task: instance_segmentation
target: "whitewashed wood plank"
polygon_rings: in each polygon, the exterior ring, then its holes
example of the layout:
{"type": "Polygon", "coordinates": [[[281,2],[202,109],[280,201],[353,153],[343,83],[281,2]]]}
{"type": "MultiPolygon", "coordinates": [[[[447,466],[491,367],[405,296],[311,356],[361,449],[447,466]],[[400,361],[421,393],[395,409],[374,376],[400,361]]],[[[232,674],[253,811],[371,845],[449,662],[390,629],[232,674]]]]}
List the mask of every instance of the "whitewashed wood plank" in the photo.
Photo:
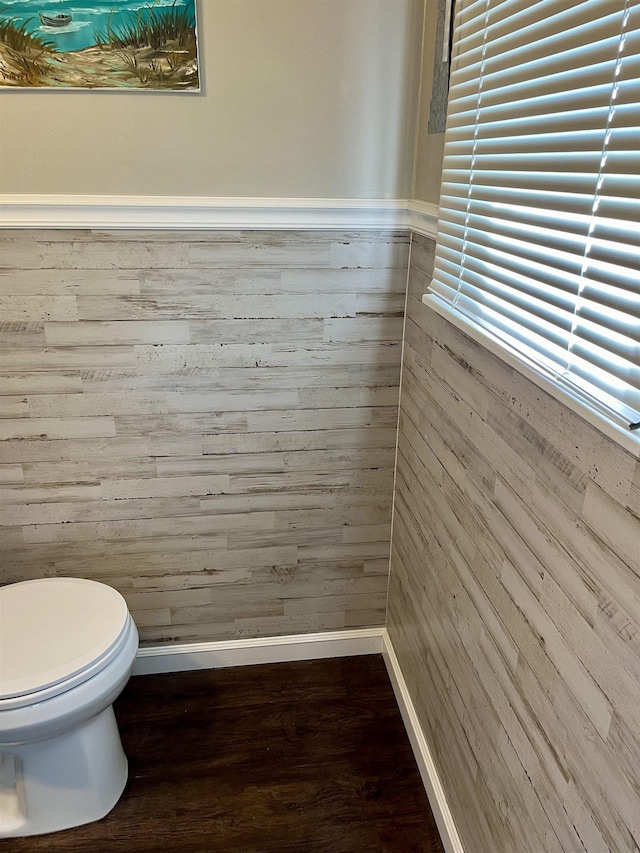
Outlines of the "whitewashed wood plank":
{"type": "Polygon", "coordinates": [[[193,413],[209,412],[213,410],[229,412],[245,412],[255,410],[263,410],[297,408],[299,404],[299,392],[295,390],[284,390],[274,389],[273,391],[265,390],[256,390],[246,394],[241,391],[225,391],[213,390],[208,393],[200,393],[194,394],[178,392],[169,392],[166,396],[169,412],[193,413]]]}
{"type": "Polygon", "coordinates": [[[249,390],[310,388],[315,387],[398,387],[399,377],[399,365],[363,366],[356,369],[349,366],[323,366],[307,365],[299,367],[275,367],[235,366],[207,367],[201,364],[193,368],[184,367],[177,362],[175,369],[164,372],[143,372],[134,368],[126,369],[109,369],[97,371],[82,371],[82,387],[86,392],[139,391],[168,390],[177,391],[249,390]]]}
{"type": "MultiPolygon", "coordinates": [[[[200,434],[224,432],[246,432],[248,414],[243,412],[214,412],[208,413],[199,412],[182,414],[126,415],[115,417],[116,427],[118,436],[170,437],[179,434],[200,434]]],[[[271,411],[265,414],[272,415],[271,411]]]]}
{"type": "Polygon", "coordinates": [[[347,544],[352,544],[360,542],[387,542],[390,537],[390,524],[376,524],[372,523],[352,526],[345,526],[343,533],[343,541],[347,544]]]}
{"type": "Polygon", "coordinates": [[[327,321],[321,317],[313,318],[293,319],[286,317],[273,319],[235,319],[231,318],[219,320],[189,320],[190,337],[191,343],[208,345],[212,343],[229,344],[233,343],[272,344],[280,344],[284,341],[297,350],[301,348],[300,344],[322,343],[324,339],[324,328],[327,321]]]}
{"type": "Polygon", "coordinates": [[[353,612],[356,608],[363,611],[368,610],[383,614],[386,600],[386,592],[381,592],[370,595],[346,595],[324,596],[311,598],[284,600],[284,615],[302,615],[306,613],[315,614],[337,612],[353,612]]]}
{"type": "Polygon", "coordinates": [[[210,268],[197,269],[185,268],[175,269],[146,269],[136,272],[140,282],[140,293],[145,296],[171,296],[175,299],[178,295],[187,297],[210,296],[217,294],[241,293],[245,295],[252,294],[277,294],[282,292],[281,281],[283,273],[277,268],[268,270],[257,268],[228,269],[210,268]]]}
{"type": "Polygon", "coordinates": [[[198,435],[148,436],[130,436],[99,439],[80,438],[76,439],[13,441],[8,440],[0,444],[0,462],[20,462],[75,461],[116,458],[124,460],[155,456],[192,456],[202,451],[202,437],[198,435]]]}
{"type": "Polygon", "coordinates": [[[588,481],[582,515],[585,521],[597,535],[611,547],[629,566],[636,573],[640,573],[640,518],[634,516],[596,485],[593,481],[588,481]]]}
{"type": "Polygon", "coordinates": [[[623,504],[628,496],[637,460],[629,452],[621,452],[617,445],[609,441],[603,442],[597,430],[573,412],[561,406],[549,395],[515,372],[514,373],[509,404],[526,421],[535,421],[537,431],[546,438],[555,449],[557,453],[561,453],[611,496],[623,504]]]}
{"type": "Polygon", "coordinates": [[[602,738],[606,740],[612,717],[612,708],[606,696],[597,686],[581,664],[577,656],[562,639],[560,634],[548,615],[515,570],[507,564],[503,564],[501,580],[505,588],[512,597],[519,610],[526,613],[527,619],[541,638],[547,654],[558,669],[561,677],[570,687],[602,738]]]}
{"type": "Polygon", "coordinates": [[[53,373],[21,373],[0,375],[0,395],[4,396],[38,394],[80,393],[83,388],[82,380],[79,374],[59,372],[53,373]]]}
{"type": "Polygon", "coordinates": [[[430,361],[431,369],[450,387],[455,389],[455,393],[463,396],[466,401],[484,420],[487,416],[489,403],[487,392],[483,384],[479,383],[474,376],[470,365],[461,364],[459,360],[453,357],[449,350],[437,345],[432,349],[430,361]]]}
{"type": "Polygon", "coordinates": [[[331,265],[339,269],[345,267],[374,267],[406,269],[408,257],[408,241],[406,237],[384,238],[369,242],[355,241],[345,239],[331,244],[331,265]]]}
{"type": "Polygon", "coordinates": [[[189,344],[189,324],[184,321],[159,321],[94,322],[86,321],[75,323],[45,323],[45,335],[48,345],[53,346],[79,347],[88,346],[122,344],[189,344]]]}
{"type": "Polygon", "coordinates": [[[329,341],[324,344],[301,347],[285,343],[282,341],[272,344],[270,352],[262,361],[266,366],[311,365],[354,365],[375,363],[380,364],[399,364],[401,346],[398,340],[386,340],[382,342],[357,340],[336,343],[329,341]]]}
{"type": "Polygon", "coordinates": [[[567,813],[575,828],[578,835],[582,842],[584,849],[592,853],[610,853],[611,848],[604,838],[584,802],[584,793],[579,792],[576,783],[573,779],[568,789],[564,805],[567,813]]]}
{"type": "Polygon", "coordinates": [[[127,594],[127,604],[137,612],[141,610],[153,610],[164,607],[168,608],[209,605],[212,601],[211,589],[205,588],[156,591],[146,591],[127,594]]]}
{"type": "Polygon", "coordinates": [[[0,315],[4,322],[72,321],[78,319],[78,308],[75,296],[61,296],[57,294],[45,296],[29,296],[12,294],[0,296],[0,315]]]}
{"type": "Polygon", "coordinates": [[[67,269],[105,270],[112,269],[122,270],[144,268],[167,268],[184,266],[187,261],[187,248],[182,242],[154,243],[150,241],[140,242],[120,239],[115,244],[103,243],[97,240],[64,242],[47,242],[38,244],[39,263],[37,268],[62,270],[67,269]]]}
{"type": "Polygon", "coordinates": [[[105,417],[72,417],[70,418],[14,418],[0,419],[0,440],[37,438],[48,439],[59,439],[115,436],[115,424],[113,418],[105,417]]]}
{"type": "Polygon", "coordinates": [[[0,418],[28,418],[30,413],[27,398],[23,396],[5,396],[0,402],[0,418]]]}
{"type": "Polygon", "coordinates": [[[333,519],[336,525],[342,523],[343,518],[353,518],[355,524],[369,513],[375,518],[378,512],[385,518],[390,514],[390,503],[387,495],[382,494],[381,489],[376,493],[371,490],[345,488],[344,484],[335,484],[310,491],[302,487],[296,490],[281,491],[277,490],[249,493],[240,491],[236,494],[217,497],[203,498],[201,502],[201,511],[211,513],[265,510],[276,510],[278,523],[286,523],[287,517],[282,511],[289,510],[301,512],[311,509],[315,510],[338,507],[339,515],[333,519]]]}
{"type": "Polygon", "coordinates": [[[135,363],[138,369],[153,373],[158,371],[164,373],[183,370],[197,372],[205,372],[214,371],[214,376],[218,369],[225,366],[241,367],[246,366],[254,366],[265,363],[271,352],[271,345],[244,340],[239,343],[212,343],[213,334],[205,345],[194,342],[191,346],[183,346],[167,344],[160,346],[135,346],[135,363]]]}
{"type": "Polygon", "coordinates": [[[278,411],[252,412],[247,414],[247,431],[254,432],[294,431],[309,429],[327,428],[331,430],[345,428],[359,428],[367,426],[387,428],[391,428],[397,419],[397,409],[393,407],[381,407],[374,409],[367,407],[358,408],[282,410],[278,411]]]}
{"type": "Polygon", "coordinates": [[[220,493],[229,489],[229,477],[225,475],[214,475],[212,476],[198,476],[184,477],[176,476],[167,478],[159,477],[152,479],[117,479],[103,480],[101,485],[102,495],[105,500],[119,500],[135,498],[173,497],[190,496],[202,496],[220,493]]]}
{"type": "Polygon", "coordinates": [[[281,240],[269,246],[260,235],[253,243],[241,242],[191,244],[187,248],[189,266],[221,269],[228,268],[248,268],[257,266],[261,268],[275,267],[279,269],[289,267],[332,267],[331,243],[314,239],[312,235],[306,242],[281,240]]]}
{"type": "Polygon", "coordinates": [[[82,394],[50,394],[28,395],[27,399],[29,415],[33,418],[53,418],[84,417],[100,415],[143,414],[164,413],[168,411],[167,399],[166,395],[160,394],[84,393],[82,394]]]}
{"type": "MultiPolygon", "coordinates": [[[[162,519],[159,529],[165,524],[165,532],[169,525],[168,519],[178,517],[197,515],[199,508],[198,497],[181,497],[179,498],[133,499],[125,501],[111,501],[99,500],[79,502],[51,502],[35,504],[19,504],[7,505],[0,510],[0,523],[6,525],[20,525],[51,524],[113,520],[162,519]]],[[[208,519],[199,519],[195,522],[204,522],[201,526],[203,532],[208,519]]],[[[210,521],[206,533],[213,529],[210,521]]],[[[188,526],[185,522],[185,533],[188,526]]]]}
{"type": "Polygon", "coordinates": [[[130,479],[143,478],[147,480],[155,477],[158,473],[157,466],[154,458],[133,459],[108,456],[104,458],[95,456],[86,460],[55,460],[23,463],[20,467],[24,473],[24,483],[29,484],[71,484],[76,483],[97,484],[105,480],[124,478],[130,479]]]}
{"type": "MultiPolygon", "coordinates": [[[[326,295],[311,294],[305,295],[291,294],[281,295],[257,294],[249,295],[211,293],[208,297],[174,293],[166,296],[136,296],[128,298],[108,296],[77,296],[77,312],[74,300],[73,305],[76,317],[84,321],[122,320],[127,321],[210,320],[241,320],[281,318],[298,319],[336,317],[354,317],[358,311],[356,295],[347,293],[326,295]]],[[[29,315],[23,314],[16,315],[15,319],[26,319],[29,315]]],[[[368,306],[373,313],[373,306],[365,303],[360,312],[368,306]]],[[[53,318],[44,319],[66,319],[65,317],[53,318]]]]}
{"type": "Polygon", "coordinates": [[[324,324],[324,339],[331,342],[354,341],[396,341],[402,336],[403,319],[395,317],[359,317],[352,319],[340,319],[328,318],[324,324]]]}
{"type": "Polygon", "coordinates": [[[358,299],[368,304],[368,295],[379,293],[399,294],[404,299],[406,284],[406,268],[395,269],[374,267],[365,269],[351,268],[338,270],[317,268],[293,270],[283,268],[280,274],[282,292],[301,293],[338,293],[347,291],[357,294],[358,299]]]}
{"type": "Polygon", "coordinates": [[[4,465],[0,465],[0,483],[5,484],[21,484],[25,482],[25,478],[23,466],[19,464],[6,464],[4,465]]]}
{"type": "Polygon", "coordinates": [[[7,506],[13,504],[62,502],[63,501],[76,501],[80,502],[101,500],[103,494],[99,484],[89,485],[85,484],[79,485],[64,485],[57,484],[48,486],[10,485],[0,488],[0,505],[7,506]]]}
{"type": "Polygon", "coordinates": [[[376,447],[386,448],[395,447],[395,430],[391,429],[336,429],[295,430],[279,432],[264,432],[233,436],[223,435],[203,435],[203,454],[248,453],[290,451],[312,452],[317,450],[346,449],[358,450],[359,448],[376,447]]]}
{"type": "Polygon", "coordinates": [[[8,321],[0,321],[0,348],[12,349],[16,347],[27,348],[41,347],[45,345],[44,324],[42,321],[27,321],[12,320],[8,321]]]}
{"type": "Polygon", "coordinates": [[[393,386],[383,386],[385,387],[349,388],[318,388],[311,390],[301,390],[299,394],[299,404],[301,408],[322,408],[326,409],[330,408],[373,407],[377,406],[394,407],[398,405],[398,388],[393,386]]]}
{"type": "Polygon", "coordinates": [[[140,293],[139,272],[128,273],[121,271],[92,270],[90,271],[53,269],[49,270],[25,270],[17,269],[8,271],[0,270],[0,294],[28,296],[52,295],[58,298],[67,294],[108,294],[135,295],[140,293]]]}

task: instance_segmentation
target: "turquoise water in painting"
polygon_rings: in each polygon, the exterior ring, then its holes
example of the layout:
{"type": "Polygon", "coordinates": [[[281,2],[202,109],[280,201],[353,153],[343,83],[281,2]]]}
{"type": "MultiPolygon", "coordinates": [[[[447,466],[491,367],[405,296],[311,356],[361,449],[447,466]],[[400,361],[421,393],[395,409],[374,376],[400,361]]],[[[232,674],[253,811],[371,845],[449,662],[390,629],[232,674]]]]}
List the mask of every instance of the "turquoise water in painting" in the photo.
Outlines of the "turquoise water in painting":
{"type": "MultiPolygon", "coordinates": [[[[150,7],[159,10],[174,5],[174,0],[0,0],[0,18],[14,20],[18,25],[27,22],[27,30],[44,38],[53,43],[59,51],[65,52],[78,50],[95,45],[99,33],[105,35],[109,26],[117,32],[118,27],[132,21],[150,7]],[[39,17],[39,13],[54,15],[61,13],[72,14],[72,20],[70,24],[62,28],[43,26],[39,17]]],[[[175,6],[185,9],[190,12],[195,23],[195,0],[176,0],[175,6]]]]}

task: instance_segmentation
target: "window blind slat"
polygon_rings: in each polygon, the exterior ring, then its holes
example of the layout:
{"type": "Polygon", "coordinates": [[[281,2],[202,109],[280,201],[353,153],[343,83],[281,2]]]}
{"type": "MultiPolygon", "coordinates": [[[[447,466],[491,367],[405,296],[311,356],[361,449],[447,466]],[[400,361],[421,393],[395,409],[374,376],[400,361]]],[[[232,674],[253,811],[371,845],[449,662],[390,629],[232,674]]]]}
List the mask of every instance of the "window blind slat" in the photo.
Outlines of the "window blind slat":
{"type": "MultiPolygon", "coordinates": [[[[513,153],[517,151],[548,152],[570,152],[573,146],[576,151],[596,151],[601,155],[604,136],[602,129],[598,128],[582,129],[575,129],[571,132],[535,133],[522,133],[505,137],[500,136],[482,140],[482,151],[486,153],[513,153]]],[[[447,141],[445,145],[445,157],[450,152],[473,151],[473,142],[467,139],[470,127],[462,127],[458,129],[451,128],[447,133],[447,141]]],[[[637,141],[632,128],[620,129],[616,131],[616,150],[632,150],[637,141]]]]}
{"type": "Polygon", "coordinates": [[[531,353],[535,352],[545,357],[559,369],[566,369],[568,348],[571,332],[559,330],[557,326],[549,326],[543,321],[505,301],[469,286],[464,292],[457,295],[456,305],[468,315],[493,330],[508,336],[513,341],[518,341],[531,353]]]}
{"type": "MultiPolygon", "coordinates": [[[[595,151],[563,152],[535,152],[528,154],[517,152],[485,152],[482,147],[474,156],[474,169],[482,174],[483,179],[492,172],[547,174],[560,175],[567,173],[584,173],[592,175],[599,170],[601,154],[595,151]]],[[[618,174],[632,175],[637,165],[637,158],[634,158],[631,152],[621,152],[614,167],[611,163],[612,171],[618,174]]],[[[463,155],[450,155],[444,158],[444,170],[453,172],[468,169],[470,157],[463,155]]],[[[610,159],[616,158],[616,153],[612,153],[610,159]]]]}
{"type": "Polygon", "coordinates": [[[636,335],[638,322],[640,318],[637,314],[634,316],[615,309],[608,311],[601,304],[593,303],[583,297],[583,301],[578,310],[578,321],[575,331],[576,336],[587,338],[599,343],[602,348],[625,357],[629,362],[638,361],[637,351],[638,347],[636,335]]]}
{"type": "MultiPolygon", "coordinates": [[[[524,133],[549,133],[566,128],[568,120],[575,130],[585,130],[601,128],[606,123],[609,113],[609,100],[598,105],[570,111],[569,117],[562,111],[545,111],[538,115],[531,115],[525,111],[515,112],[513,116],[481,110],[477,116],[477,110],[469,109],[458,113],[454,112],[450,114],[449,120],[452,127],[476,128],[478,139],[517,135],[524,133]]],[[[634,117],[632,108],[622,105],[616,113],[618,124],[622,126],[633,126],[632,121],[634,117]],[[628,117],[624,114],[628,112],[628,117]]]]}
{"type": "MultiPolygon", "coordinates": [[[[509,281],[509,272],[513,277],[526,275],[530,290],[534,292],[536,288],[547,298],[551,298],[548,290],[549,286],[563,290],[567,288],[572,295],[577,294],[582,268],[581,258],[569,252],[542,250],[533,244],[523,241],[506,240],[502,242],[496,239],[489,246],[473,238],[478,236],[478,232],[466,230],[464,238],[466,242],[466,253],[465,264],[467,269],[479,260],[503,266],[509,281]]],[[[511,284],[515,291],[520,286],[520,280],[514,278],[511,284]]]]}
{"type": "MultiPolygon", "coordinates": [[[[518,50],[504,67],[486,71],[483,78],[483,89],[490,92],[520,85],[528,86],[550,84],[549,75],[550,58],[546,55],[530,55],[526,57],[518,50]]],[[[553,66],[558,76],[575,78],[579,73],[594,75],[599,64],[616,62],[619,39],[619,32],[612,32],[609,37],[587,45],[579,45],[554,56],[553,66]]],[[[468,85],[472,81],[477,82],[477,76],[473,76],[472,69],[478,70],[482,55],[482,46],[479,42],[474,53],[466,57],[466,63],[454,62],[450,81],[457,92],[457,86],[468,85]]]]}

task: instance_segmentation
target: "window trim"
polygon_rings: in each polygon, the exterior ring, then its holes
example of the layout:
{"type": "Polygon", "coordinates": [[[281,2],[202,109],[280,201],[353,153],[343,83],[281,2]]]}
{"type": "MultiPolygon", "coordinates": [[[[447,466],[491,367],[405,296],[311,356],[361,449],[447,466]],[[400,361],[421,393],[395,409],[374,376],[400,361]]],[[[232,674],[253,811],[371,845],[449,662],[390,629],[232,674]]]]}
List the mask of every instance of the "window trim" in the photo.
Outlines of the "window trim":
{"type": "Polygon", "coordinates": [[[640,460],[640,435],[615,421],[591,404],[584,398],[572,393],[571,389],[558,383],[550,378],[532,362],[527,361],[503,342],[463,314],[457,311],[435,293],[427,291],[422,298],[422,302],[428,307],[533,383],[635,457],[640,460]]]}

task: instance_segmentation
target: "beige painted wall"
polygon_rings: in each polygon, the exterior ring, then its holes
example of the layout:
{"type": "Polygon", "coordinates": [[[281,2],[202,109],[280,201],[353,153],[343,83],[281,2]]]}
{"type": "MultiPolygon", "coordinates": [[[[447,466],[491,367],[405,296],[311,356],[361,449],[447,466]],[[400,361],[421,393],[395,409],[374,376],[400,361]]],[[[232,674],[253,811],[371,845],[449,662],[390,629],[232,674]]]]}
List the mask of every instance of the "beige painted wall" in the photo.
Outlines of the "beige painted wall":
{"type": "Polygon", "coordinates": [[[433,79],[434,56],[436,44],[436,27],[438,8],[437,0],[426,0],[425,9],[419,104],[417,119],[412,189],[411,198],[436,204],[439,200],[444,134],[429,134],[428,129],[433,79]]]}
{"type": "Polygon", "coordinates": [[[204,90],[202,94],[113,93],[2,91],[0,101],[0,192],[11,193],[129,194],[221,196],[403,198],[410,193],[421,34],[423,0],[199,0],[200,57],[204,90]]]}

